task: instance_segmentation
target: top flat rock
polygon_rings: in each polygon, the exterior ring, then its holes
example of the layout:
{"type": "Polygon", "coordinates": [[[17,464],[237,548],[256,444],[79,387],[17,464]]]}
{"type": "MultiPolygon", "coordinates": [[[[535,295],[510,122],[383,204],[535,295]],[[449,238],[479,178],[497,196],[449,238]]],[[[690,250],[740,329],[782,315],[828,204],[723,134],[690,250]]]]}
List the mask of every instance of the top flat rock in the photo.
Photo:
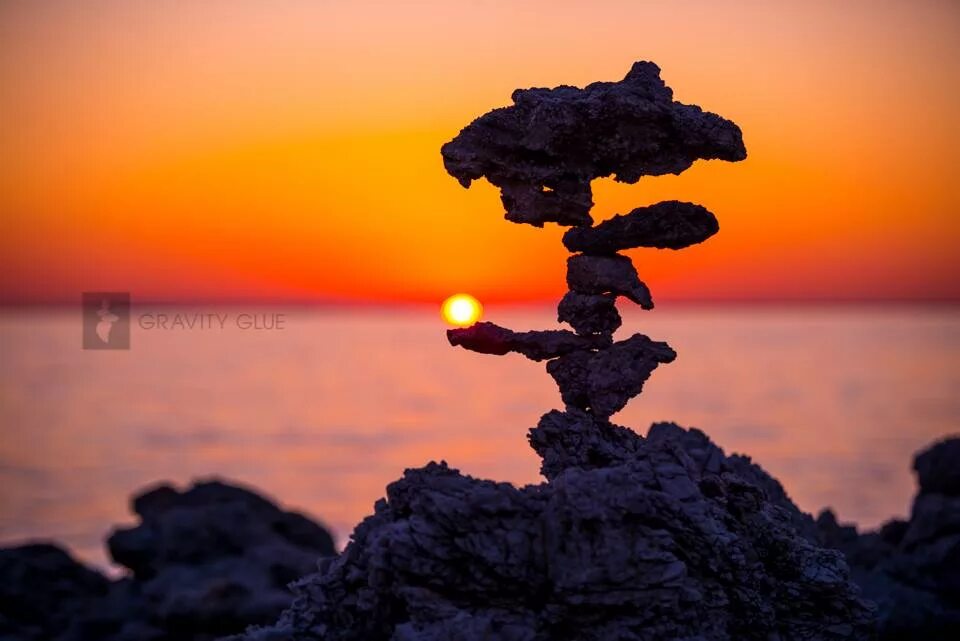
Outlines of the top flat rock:
{"type": "Polygon", "coordinates": [[[567,225],[589,225],[592,204],[591,179],[613,175],[618,182],[634,183],[645,175],[679,174],[698,159],[742,160],[747,156],[738,125],[699,107],[674,101],[672,91],[660,78],[660,68],[652,62],[636,62],[622,81],[593,83],[582,89],[570,86],[517,90],[512,95],[514,105],[492,110],[474,121],[441,149],[446,170],[466,187],[482,176],[500,189],[507,220],[541,226],[547,221],[567,225]]]}
{"type": "Polygon", "coordinates": [[[704,241],[719,231],[719,225],[713,214],[700,205],[678,201],[665,201],[650,206],[637,208],[626,214],[616,216],[593,227],[578,227],[570,229],[564,234],[563,243],[570,251],[594,254],[612,254],[622,250],[641,247],[678,250],[704,241]]]}

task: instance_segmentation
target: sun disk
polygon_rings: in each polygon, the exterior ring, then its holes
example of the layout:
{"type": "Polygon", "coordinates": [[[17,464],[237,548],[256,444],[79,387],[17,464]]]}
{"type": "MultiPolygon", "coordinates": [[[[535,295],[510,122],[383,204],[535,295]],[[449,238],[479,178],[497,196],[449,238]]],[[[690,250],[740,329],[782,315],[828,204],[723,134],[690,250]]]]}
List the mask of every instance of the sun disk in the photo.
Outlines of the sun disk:
{"type": "Polygon", "coordinates": [[[482,314],[482,306],[476,298],[468,294],[454,294],[446,299],[443,304],[441,310],[442,317],[450,324],[456,326],[468,326],[473,324],[478,321],[482,314]]]}

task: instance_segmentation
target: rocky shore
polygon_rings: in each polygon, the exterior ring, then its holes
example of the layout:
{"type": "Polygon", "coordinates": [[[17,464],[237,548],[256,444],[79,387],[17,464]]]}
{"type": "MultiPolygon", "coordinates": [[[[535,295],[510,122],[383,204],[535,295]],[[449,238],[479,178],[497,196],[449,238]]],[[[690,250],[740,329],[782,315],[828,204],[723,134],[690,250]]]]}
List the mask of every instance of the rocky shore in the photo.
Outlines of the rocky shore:
{"type": "Polygon", "coordinates": [[[795,507],[779,482],[744,455],[727,455],[702,432],[665,423],[652,425],[645,439],[625,427],[600,431],[585,418],[569,425],[559,412],[547,415],[530,433],[531,442],[544,456],[544,473],[554,482],[522,488],[464,477],[442,462],[411,470],[391,486],[339,557],[326,530],[298,514],[286,512],[251,491],[221,482],[202,482],[181,493],[165,485],[132,499],[142,524],[113,533],[106,542],[113,559],[129,572],[115,581],[79,562],[54,543],[35,543],[0,550],[0,638],[4,641],[208,641],[259,626],[241,638],[250,640],[339,639],[920,639],[938,641],[956,638],[960,623],[960,436],[931,445],[913,460],[920,487],[909,520],[891,520],[876,531],[860,532],[825,510],[816,519],[795,507]]]}

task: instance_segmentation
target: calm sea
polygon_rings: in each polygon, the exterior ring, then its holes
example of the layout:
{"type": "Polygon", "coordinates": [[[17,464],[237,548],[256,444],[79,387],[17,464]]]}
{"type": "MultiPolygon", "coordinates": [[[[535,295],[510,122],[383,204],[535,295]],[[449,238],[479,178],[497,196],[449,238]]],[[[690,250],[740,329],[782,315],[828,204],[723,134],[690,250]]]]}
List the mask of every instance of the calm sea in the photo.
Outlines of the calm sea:
{"type": "MultiPolygon", "coordinates": [[[[538,459],[525,443],[525,433],[545,411],[561,406],[557,389],[541,365],[515,355],[495,358],[448,347],[442,322],[433,310],[184,309],[150,312],[227,315],[223,326],[157,329],[137,326],[143,312],[135,310],[130,351],[82,351],[78,310],[0,312],[0,543],[39,537],[65,541],[80,557],[106,566],[102,540],[113,525],[131,523],[128,503],[131,492],[162,479],[181,485],[199,477],[220,476],[247,484],[328,524],[343,545],[353,527],[405,468],[443,459],[471,475],[523,484],[538,481],[538,459]],[[283,314],[283,329],[240,328],[236,319],[240,313],[271,314],[283,314]]],[[[636,330],[672,344],[680,357],[654,373],[644,393],[613,419],[643,432],[652,421],[668,420],[704,429],[724,450],[747,453],[782,481],[800,507],[811,512],[832,505],[842,518],[870,526],[907,511],[914,488],[911,454],[935,438],[960,431],[960,311],[953,309],[663,307],[653,313],[628,315],[621,336],[636,330]]],[[[551,308],[488,310],[488,318],[517,330],[556,326],[551,308]]]]}

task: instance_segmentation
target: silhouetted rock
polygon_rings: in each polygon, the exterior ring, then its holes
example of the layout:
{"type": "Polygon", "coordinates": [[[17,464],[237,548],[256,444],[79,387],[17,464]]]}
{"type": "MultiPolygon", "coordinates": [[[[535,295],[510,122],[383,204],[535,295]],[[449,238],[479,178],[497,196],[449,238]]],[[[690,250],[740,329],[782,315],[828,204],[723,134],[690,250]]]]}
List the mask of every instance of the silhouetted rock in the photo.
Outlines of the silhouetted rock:
{"type": "Polygon", "coordinates": [[[563,297],[558,305],[558,311],[557,320],[571,325],[578,334],[587,335],[596,333],[611,334],[619,328],[622,321],[615,304],[616,294],[584,294],[569,290],[563,297]]]}
{"type": "Polygon", "coordinates": [[[66,551],[54,544],[34,543],[0,550],[0,640],[41,641],[54,638],[72,625],[74,620],[85,612],[107,593],[110,582],[99,573],[74,560],[66,551]]]}
{"type": "Polygon", "coordinates": [[[133,499],[133,508],[143,521],[136,527],[116,531],[108,541],[114,560],[130,569],[133,575],[111,582],[93,570],[87,569],[53,546],[37,545],[0,551],[0,637],[5,641],[53,640],[58,641],[204,641],[243,631],[249,624],[273,622],[293,598],[287,584],[317,569],[318,559],[336,554],[328,531],[298,513],[286,512],[249,490],[214,481],[199,483],[182,493],[164,484],[133,499]]]}
{"type": "Polygon", "coordinates": [[[282,511],[266,499],[251,491],[217,481],[199,482],[182,493],[167,485],[161,485],[133,499],[133,509],[141,519],[141,524],[132,528],[116,530],[107,541],[110,552],[116,562],[129,568],[137,579],[151,579],[160,572],[173,566],[209,563],[221,559],[235,559],[256,553],[260,547],[282,550],[285,557],[275,561],[289,561],[294,579],[297,575],[296,567],[305,567],[302,561],[304,554],[313,560],[319,555],[335,554],[332,538],[325,529],[298,513],[282,511]]]}
{"type": "Polygon", "coordinates": [[[529,431],[528,438],[531,446],[543,460],[540,470],[544,477],[551,480],[567,469],[575,467],[586,470],[619,465],[635,457],[636,450],[640,442],[635,432],[627,428],[616,425],[578,408],[572,407],[563,412],[554,409],[542,416],[537,426],[529,431]]]}
{"type": "Polygon", "coordinates": [[[516,352],[536,361],[554,358],[578,350],[586,350],[604,347],[613,342],[609,336],[581,336],[566,330],[546,330],[522,332],[515,332],[488,322],[479,322],[469,327],[451,329],[447,331],[448,341],[455,346],[461,346],[469,350],[486,354],[501,355],[511,352],[516,352]]]}
{"type": "Polygon", "coordinates": [[[880,635],[883,640],[920,639],[927,641],[944,641],[960,638],[960,496],[956,495],[956,471],[960,466],[960,436],[937,443],[919,454],[913,460],[921,488],[915,499],[909,521],[893,520],[884,525],[879,531],[860,534],[854,526],[839,524],[831,511],[825,510],[816,520],[821,543],[842,551],[846,556],[854,577],[866,596],[877,603],[880,635]]]}
{"type": "Polygon", "coordinates": [[[567,86],[518,90],[512,94],[513,106],[492,110],[466,127],[441,149],[446,170],[465,186],[482,177],[500,188],[507,220],[541,226],[547,221],[567,225],[589,225],[592,204],[591,179],[613,175],[618,182],[634,183],[643,175],[679,174],[698,159],[742,160],[746,155],[740,130],[734,123],[694,106],[673,101],[672,92],[659,77],[660,69],[652,62],[637,62],[621,82],[594,82],[583,89],[567,86]]]}
{"type": "Polygon", "coordinates": [[[702,433],[693,434],[675,426],[656,427],[646,440],[625,429],[607,426],[584,414],[552,412],[530,436],[557,456],[546,455],[555,473],[548,483],[521,488],[467,477],[441,463],[407,471],[357,529],[343,554],[296,586],[298,597],[276,626],[247,634],[249,640],[295,638],[301,641],[433,640],[628,641],[676,639],[729,640],[870,639],[873,625],[872,611],[849,580],[842,554],[816,546],[796,532],[780,507],[767,501],[764,491],[743,478],[702,433]],[[585,440],[559,445],[576,423],[584,434],[603,429],[585,440]]]}
{"type": "Polygon", "coordinates": [[[691,203],[676,201],[665,201],[650,206],[637,208],[626,214],[615,216],[592,227],[576,227],[569,230],[563,235],[563,243],[569,251],[593,254],[612,254],[618,251],[634,248],[646,247],[678,250],[704,241],[719,231],[719,225],[715,217],[704,207],[691,203]]]}
{"type": "Polygon", "coordinates": [[[914,461],[914,468],[917,473],[920,493],[933,493],[951,496],[960,496],[960,438],[952,438],[937,443],[922,452],[918,453],[914,461]]]}
{"type": "Polygon", "coordinates": [[[653,303],[648,288],[638,277],[632,262],[628,257],[619,255],[609,256],[599,256],[579,254],[567,258],[567,284],[572,291],[584,294],[611,294],[623,296],[645,309],[653,309],[653,303]]]}
{"type": "Polygon", "coordinates": [[[114,560],[132,570],[139,606],[147,616],[137,624],[153,626],[164,633],[174,629],[181,638],[209,638],[242,630],[249,624],[270,622],[291,602],[287,584],[316,569],[317,558],[335,554],[332,538],[326,530],[298,513],[284,511],[254,492],[217,481],[200,482],[182,493],[165,484],[135,497],[132,506],[142,521],[137,527],[114,531],[107,543],[114,560]]]}
{"type": "Polygon", "coordinates": [[[594,352],[584,351],[573,352],[547,363],[547,370],[557,383],[563,400],[566,405],[582,409],[590,409],[591,413],[600,417],[607,417],[623,408],[630,399],[640,393],[644,382],[659,364],[672,362],[677,355],[666,343],[653,341],[642,334],[637,334],[628,339],[614,343],[610,348],[594,352]]]}

